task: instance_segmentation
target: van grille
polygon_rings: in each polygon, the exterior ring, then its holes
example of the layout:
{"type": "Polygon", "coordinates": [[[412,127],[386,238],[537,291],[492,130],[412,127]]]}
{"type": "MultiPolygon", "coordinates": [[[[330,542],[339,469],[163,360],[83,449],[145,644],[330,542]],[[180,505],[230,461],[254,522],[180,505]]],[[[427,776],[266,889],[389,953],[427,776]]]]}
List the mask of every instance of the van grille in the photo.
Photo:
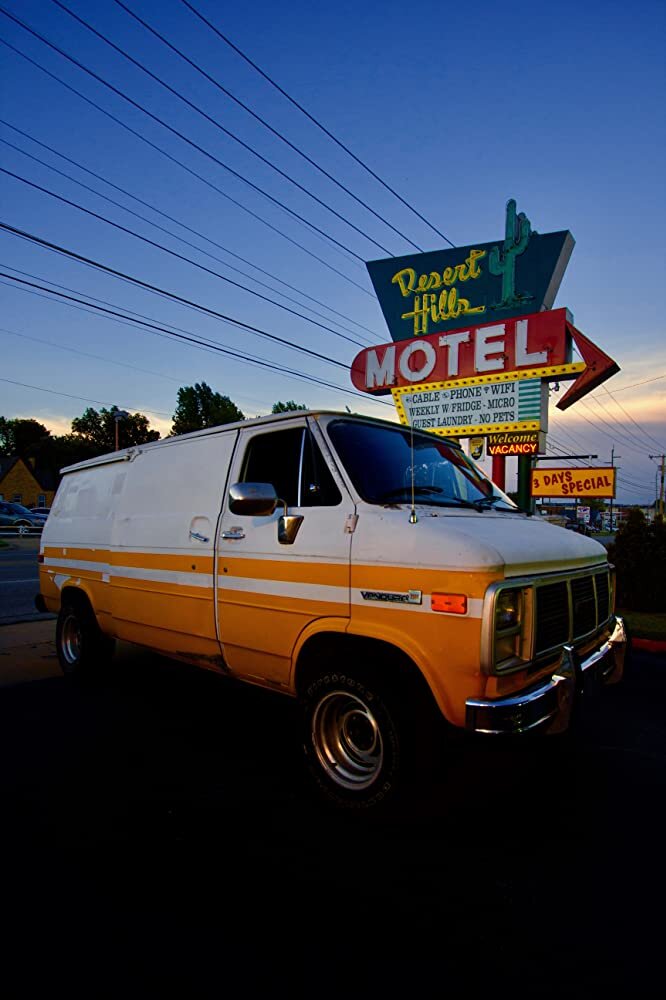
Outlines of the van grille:
{"type": "Polygon", "coordinates": [[[608,620],[610,611],[609,602],[610,591],[608,570],[604,570],[595,574],[574,576],[568,579],[536,585],[536,615],[535,654],[539,655],[554,647],[581,639],[593,632],[608,620]]]}
{"type": "Polygon", "coordinates": [[[536,594],[537,621],[536,638],[536,648],[537,652],[568,641],[569,633],[568,598],[568,582],[559,582],[539,587],[536,594]]]}

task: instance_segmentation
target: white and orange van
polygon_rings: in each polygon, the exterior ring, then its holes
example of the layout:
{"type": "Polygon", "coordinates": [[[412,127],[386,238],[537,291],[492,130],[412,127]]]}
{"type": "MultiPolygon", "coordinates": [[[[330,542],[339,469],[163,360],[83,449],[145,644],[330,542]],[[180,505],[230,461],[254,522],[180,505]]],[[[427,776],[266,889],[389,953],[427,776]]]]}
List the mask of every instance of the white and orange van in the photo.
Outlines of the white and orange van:
{"type": "Polygon", "coordinates": [[[291,413],[227,425],[113,453],[66,468],[41,540],[39,608],[57,613],[57,652],[64,672],[89,671],[112,652],[114,639],[137,643],[176,658],[299,698],[303,705],[305,759],[321,790],[338,805],[373,806],[396,794],[412,769],[425,766],[425,735],[449,727],[491,734],[565,730],[575,701],[597,685],[621,679],[626,641],[622,621],[613,615],[613,577],[602,545],[520,512],[453,442],[389,422],[324,411],[291,413]]]}

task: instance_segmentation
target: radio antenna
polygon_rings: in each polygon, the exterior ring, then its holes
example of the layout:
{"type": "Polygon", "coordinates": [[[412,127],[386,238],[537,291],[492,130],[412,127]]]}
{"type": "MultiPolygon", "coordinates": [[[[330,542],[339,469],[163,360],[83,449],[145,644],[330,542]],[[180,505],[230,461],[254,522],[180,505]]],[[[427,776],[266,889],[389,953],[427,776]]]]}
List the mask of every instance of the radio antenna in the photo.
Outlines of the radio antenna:
{"type": "Polygon", "coordinates": [[[410,457],[411,479],[411,509],[409,519],[409,523],[414,524],[418,523],[418,519],[415,508],[415,485],[414,462],[414,449],[413,428],[413,424],[410,424],[410,457]]]}

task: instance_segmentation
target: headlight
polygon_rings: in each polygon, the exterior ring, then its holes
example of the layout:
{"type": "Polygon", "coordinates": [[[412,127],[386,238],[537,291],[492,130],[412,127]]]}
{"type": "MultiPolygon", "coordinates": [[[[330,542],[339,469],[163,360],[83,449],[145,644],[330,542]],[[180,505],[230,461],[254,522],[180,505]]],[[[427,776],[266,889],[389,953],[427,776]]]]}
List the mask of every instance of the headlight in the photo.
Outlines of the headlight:
{"type": "Polygon", "coordinates": [[[523,668],[533,657],[534,609],[534,584],[530,578],[496,581],[490,585],[486,593],[482,622],[481,661],[482,671],[487,674],[498,674],[516,671],[523,668]]]}
{"type": "Polygon", "coordinates": [[[498,597],[495,608],[495,628],[497,632],[502,632],[508,629],[512,629],[519,625],[520,621],[520,612],[521,608],[520,591],[516,590],[503,590],[498,597]]]}
{"type": "Polygon", "coordinates": [[[497,596],[495,607],[494,630],[494,667],[498,670],[511,669],[519,663],[522,641],[523,596],[521,589],[502,589],[497,596]]]}

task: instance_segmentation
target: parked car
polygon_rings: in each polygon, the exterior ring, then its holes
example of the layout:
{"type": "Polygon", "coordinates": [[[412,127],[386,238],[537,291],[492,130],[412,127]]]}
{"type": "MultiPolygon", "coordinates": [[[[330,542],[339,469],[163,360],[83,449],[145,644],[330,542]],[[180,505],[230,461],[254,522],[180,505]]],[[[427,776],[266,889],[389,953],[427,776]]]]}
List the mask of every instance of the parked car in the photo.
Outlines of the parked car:
{"type": "Polygon", "coordinates": [[[43,507],[37,507],[29,508],[33,514],[43,515],[41,516],[47,517],[50,512],[50,508],[42,506],[43,507]]]}
{"type": "Polygon", "coordinates": [[[589,536],[592,534],[592,529],[585,522],[570,520],[565,525],[566,529],[575,531],[582,534],[589,536]]]}
{"type": "Polygon", "coordinates": [[[47,519],[45,515],[35,514],[29,509],[20,504],[6,501],[0,501],[0,527],[20,528],[43,528],[47,519]]]}

